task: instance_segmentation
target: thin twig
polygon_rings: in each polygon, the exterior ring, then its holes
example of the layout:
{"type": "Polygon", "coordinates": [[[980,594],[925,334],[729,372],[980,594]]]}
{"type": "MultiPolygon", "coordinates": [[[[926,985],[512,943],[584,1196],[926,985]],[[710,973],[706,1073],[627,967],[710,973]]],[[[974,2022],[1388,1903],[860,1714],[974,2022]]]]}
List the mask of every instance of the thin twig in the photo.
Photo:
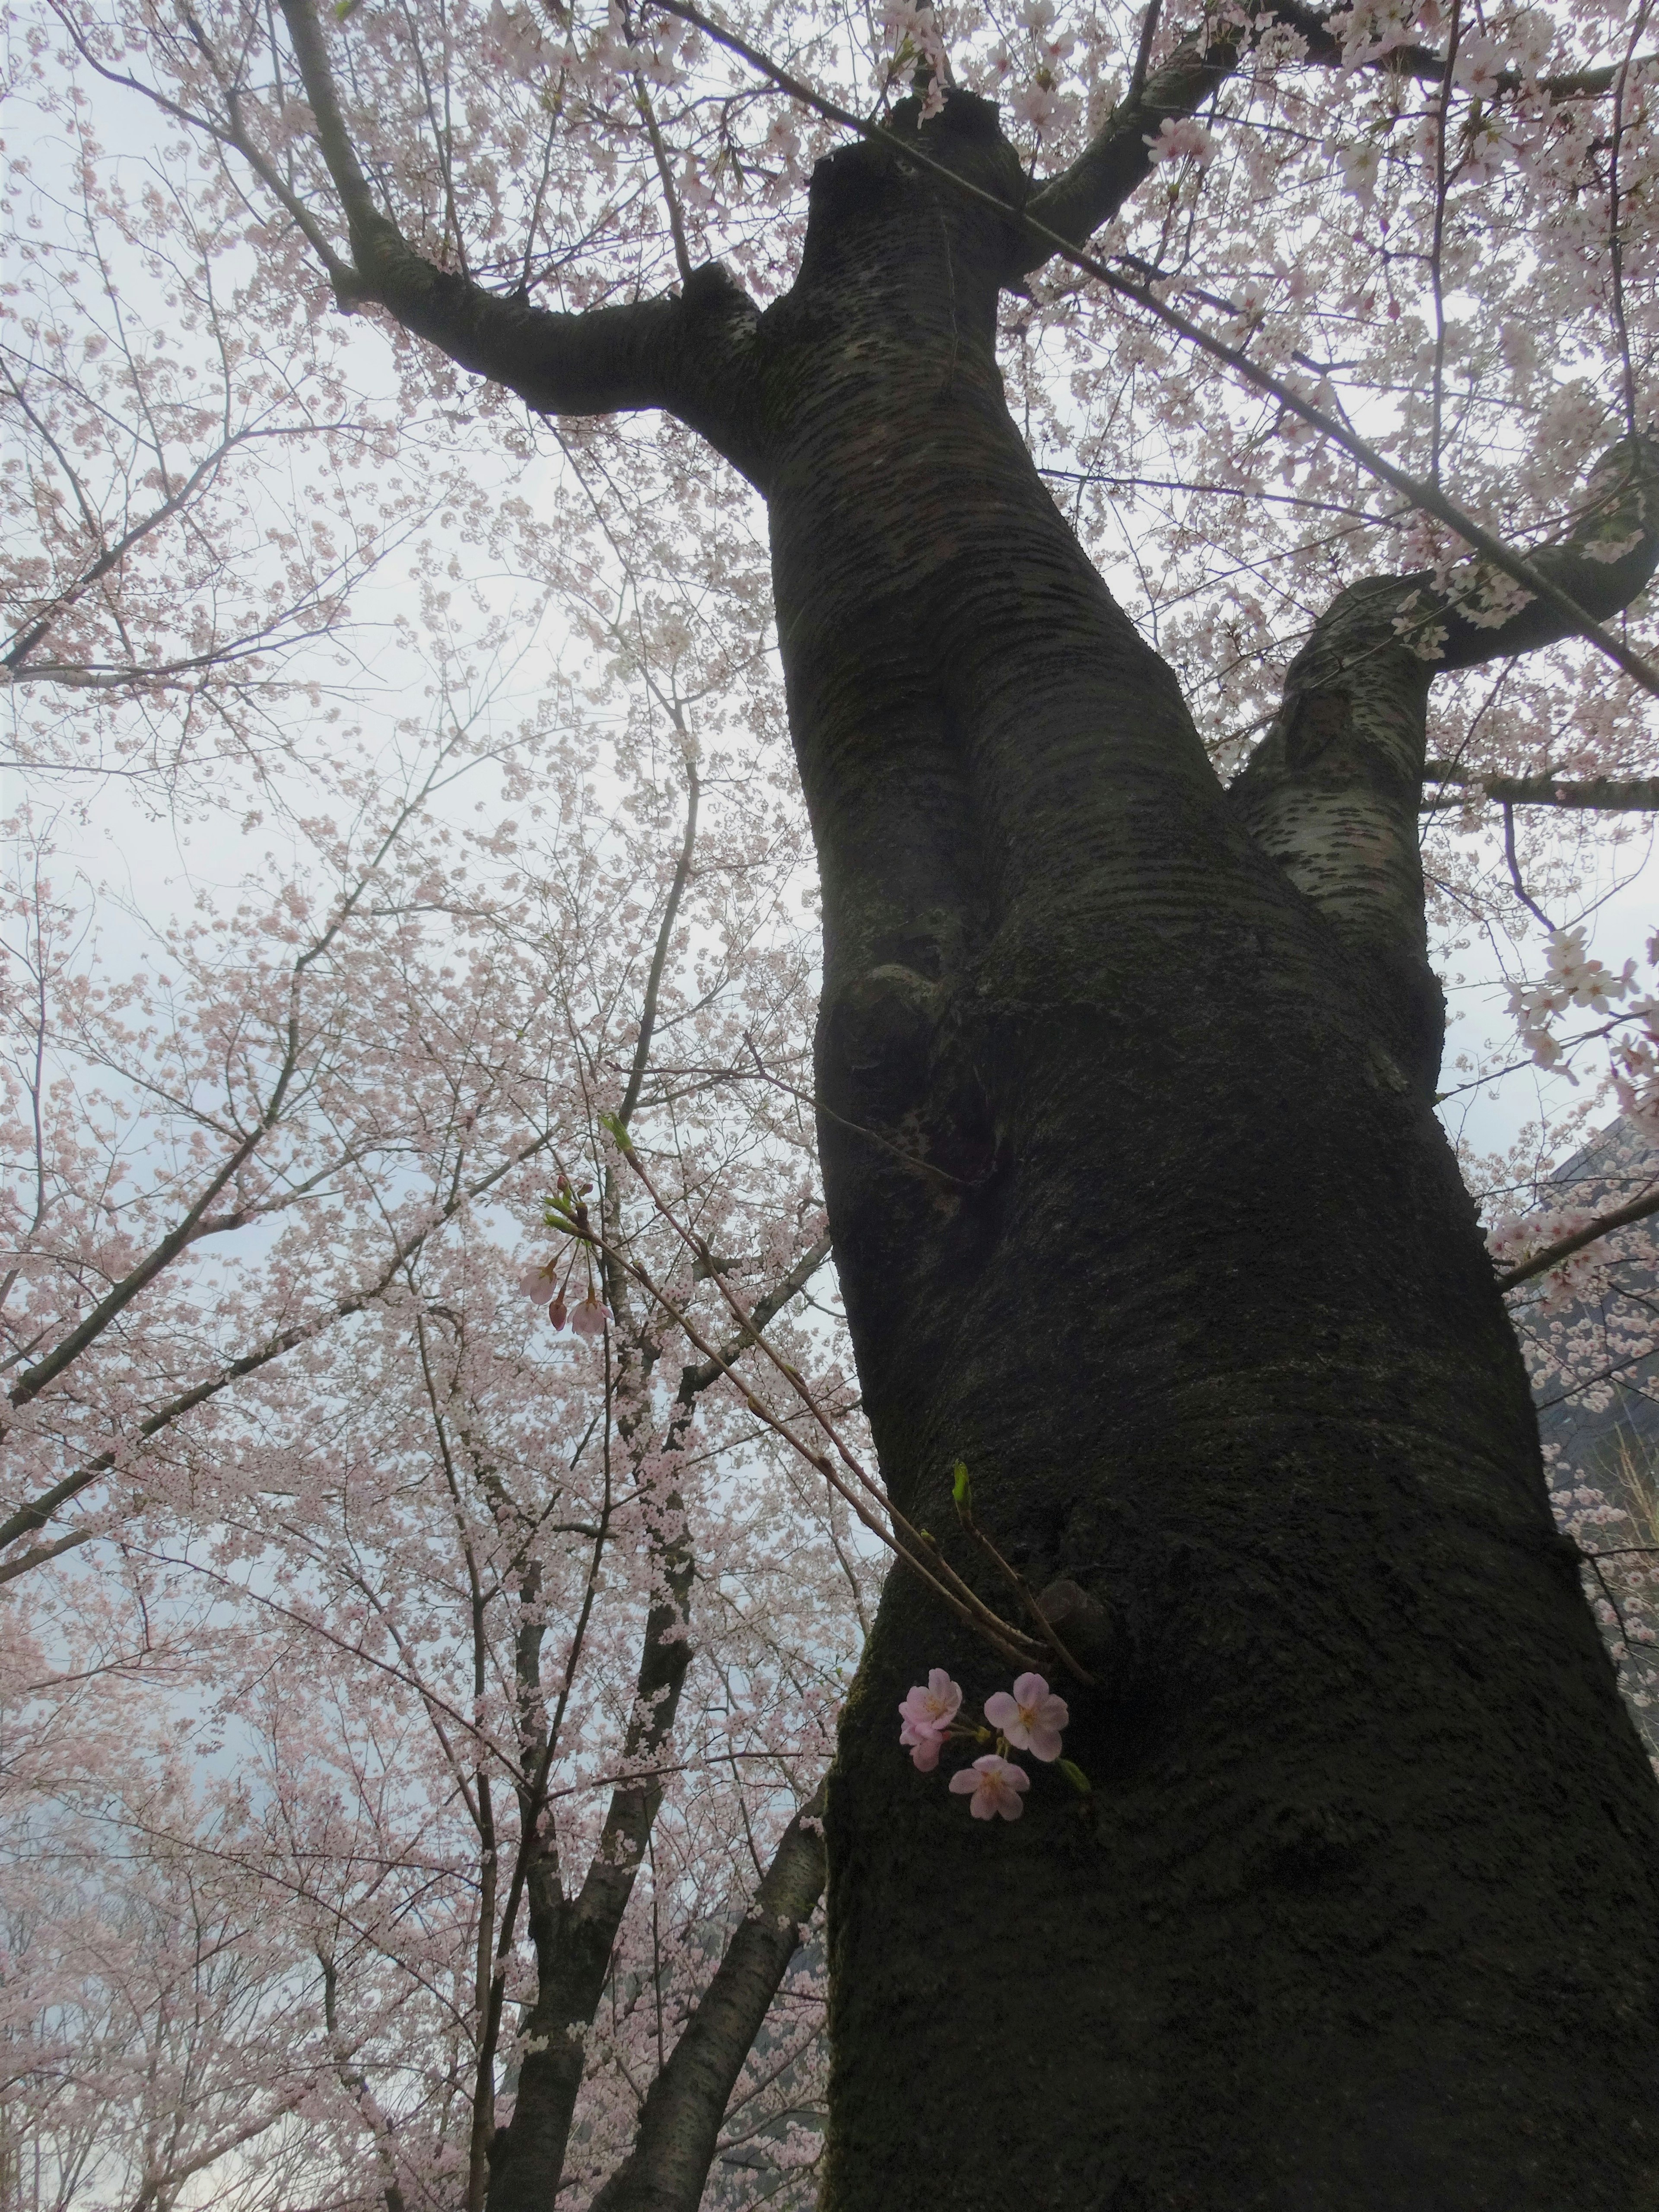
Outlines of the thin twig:
{"type": "Polygon", "coordinates": [[[1161,0],[1148,0],[1143,21],[1135,64],[1123,105],[1127,106],[1138,99],[1146,82],[1160,14],[1161,0]]]}
{"type": "Polygon", "coordinates": [[[1513,804],[1506,799],[1502,805],[1505,858],[1513,889],[1518,899],[1552,936],[1555,932],[1555,925],[1527,891],[1520,868],[1516,842],[1513,804]]]}

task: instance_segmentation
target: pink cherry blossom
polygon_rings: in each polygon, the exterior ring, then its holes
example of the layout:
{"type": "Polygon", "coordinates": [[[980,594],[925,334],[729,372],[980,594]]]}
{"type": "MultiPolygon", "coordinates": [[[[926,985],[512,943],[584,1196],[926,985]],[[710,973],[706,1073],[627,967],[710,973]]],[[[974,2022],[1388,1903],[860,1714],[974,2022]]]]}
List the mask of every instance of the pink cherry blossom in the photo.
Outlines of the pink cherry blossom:
{"type": "Polygon", "coordinates": [[[1016,1679],[1012,1697],[1007,1692],[998,1692],[984,1704],[985,1717],[1015,1747],[1030,1750],[1033,1756],[1047,1763],[1059,1758],[1061,1747],[1060,1732],[1070,1721],[1066,1701],[1049,1691],[1045,1679],[1030,1672],[1016,1679]]]}
{"type": "Polygon", "coordinates": [[[610,1317],[605,1305],[591,1291],[570,1311],[569,1321],[574,1333],[585,1338],[598,1339],[603,1335],[610,1317]]]}
{"type": "Polygon", "coordinates": [[[546,1304],[556,1295],[558,1267],[556,1260],[550,1259],[523,1269],[518,1278],[518,1286],[521,1292],[537,1304],[546,1304]]]}
{"type": "Polygon", "coordinates": [[[914,1764],[919,1771],[930,1772],[937,1769],[941,1743],[960,1706],[963,1692],[942,1668],[931,1669],[927,1686],[913,1686],[899,1709],[902,1723],[900,1746],[910,1749],[914,1764]]]}
{"type": "Polygon", "coordinates": [[[953,1794],[972,1793],[969,1809],[973,1818],[988,1820],[998,1814],[1006,1820],[1018,1820],[1023,1814],[1022,1796],[1030,1788],[1030,1778],[1023,1769],[995,1753],[983,1755],[951,1777],[949,1786],[953,1794]]]}

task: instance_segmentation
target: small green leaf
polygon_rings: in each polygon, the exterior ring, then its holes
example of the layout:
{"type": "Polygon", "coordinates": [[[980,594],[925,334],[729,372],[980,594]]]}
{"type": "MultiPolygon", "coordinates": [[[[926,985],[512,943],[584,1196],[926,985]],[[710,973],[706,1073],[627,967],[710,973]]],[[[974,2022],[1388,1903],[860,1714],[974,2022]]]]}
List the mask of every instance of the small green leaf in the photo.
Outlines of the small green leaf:
{"type": "Polygon", "coordinates": [[[1072,1761],[1063,1758],[1057,1761],[1058,1770],[1079,1794],[1085,1796],[1091,1794],[1092,1786],[1084,1771],[1072,1761]]]}
{"type": "Polygon", "coordinates": [[[601,1124],[611,1136],[619,1152],[625,1157],[630,1156],[633,1149],[626,1125],[618,1115],[602,1112],[599,1117],[601,1124]]]}
{"type": "Polygon", "coordinates": [[[353,14],[361,3],[361,0],[337,0],[333,11],[337,21],[343,22],[353,14]]]}
{"type": "Polygon", "coordinates": [[[959,1513],[964,1512],[971,1515],[973,1509],[972,1485],[965,1463],[958,1460],[953,1470],[953,1500],[959,1513]]]}

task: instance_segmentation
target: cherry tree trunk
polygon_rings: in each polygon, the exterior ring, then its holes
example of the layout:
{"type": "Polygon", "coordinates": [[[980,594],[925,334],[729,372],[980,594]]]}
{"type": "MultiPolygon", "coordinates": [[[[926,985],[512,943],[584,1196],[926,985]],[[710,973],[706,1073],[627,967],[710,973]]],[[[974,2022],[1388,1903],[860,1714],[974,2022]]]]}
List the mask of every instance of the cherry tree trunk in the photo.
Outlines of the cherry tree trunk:
{"type": "MultiPolygon", "coordinates": [[[[1172,676],[1114,603],[1045,490],[1006,409],[994,354],[995,300],[1018,248],[992,216],[860,147],[820,165],[800,279],[756,335],[780,628],[793,729],[823,866],[826,970],[817,1055],[823,1157],[841,1277],[883,1474],[902,1509],[952,1547],[950,1468],[968,1462],[981,1520],[1035,1584],[1070,1577],[1107,1607],[1115,1633],[1093,1689],[1070,1681],[1067,1749],[1094,1781],[1091,1808],[1040,1768],[1018,1824],[983,1823],[899,1750],[897,1703],[932,1665],[950,1668],[974,1711],[1008,1671],[900,1570],[891,1577],[830,1781],[828,1824],[834,2078],[826,2212],[969,2212],[1020,2199],[1047,2212],[1450,2212],[1659,2207],[1655,1791],[1547,1499],[1527,1382],[1469,1201],[1402,1038],[1397,978],[1358,959],[1242,826],[1207,762],[1172,676]],[[913,1173],[859,1127],[927,1161],[913,1173]]],[[[988,109],[953,99],[946,158],[1006,198],[1023,182],[988,109]]]]}

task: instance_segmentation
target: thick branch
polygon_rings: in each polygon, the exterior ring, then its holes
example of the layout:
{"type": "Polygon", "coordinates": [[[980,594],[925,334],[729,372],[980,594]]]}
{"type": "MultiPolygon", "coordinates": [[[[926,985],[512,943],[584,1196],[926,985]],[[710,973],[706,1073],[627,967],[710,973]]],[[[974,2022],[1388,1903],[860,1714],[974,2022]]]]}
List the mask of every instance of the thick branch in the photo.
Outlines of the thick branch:
{"type": "Polygon", "coordinates": [[[664,408],[702,434],[757,484],[763,478],[753,353],[757,313],[740,289],[717,263],[699,269],[680,294],[574,314],[550,313],[519,296],[500,297],[459,272],[441,270],[410,246],[393,222],[376,206],[342,113],[312,0],[283,0],[283,12],[323,154],[346,221],[355,265],[349,277],[334,279],[343,307],[379,304],[410,332],[434,344],[460,367],[506,386],[538,414],[582,414],[664,408]]]}
{"type": "Polygon", "coordinates": [[[825,1786],[822,1784],[787,1829],[746,1916],[732,1937],[714,1977],[647,2094],[629,2157],[594,2198],[591,2212],[697,2212],[727,2102],[823,1886],[825,1869],[822,1822],[825,1786]]]}
{"type": "Polygon", "coordinates": [[[48,1544],[34,1547],[16,1559],[0,1566],[0,1585],[10,1581],[23,1574],[93,1540],[96,1531],[82,1528],[48,1544]]]}
{"type": "Polygon", "coordinates": [[[869,143],[890,149],[902,162],[944,183],[954,193],[1000,216],[1045,252],[1026,267],[1055,256],[1134,303],[1193,346],[1231,369],[1243,382],[1267,396],[1420,510],[1443,522],[1499,573],[1552,606],[1565,625],[1561,635],[1581,635],[1657,697],[1659,672],[1617,635],[1611,635],[1547,572],[1516,552],[1432,484],[1413,477],[1332,414],[1316,405],[1238,347],[1227,343],[1167,303],[1153,288],[1160,278],[1140,283],[1076,246],[1024,206],[1018,206],[925,152],[917,142],[854,115],[779,68],[748,42],[717,25],[689,0],[657,0],[664,10],[696,26],[720,44],[749,61],[772,83],[816,112],[853,130],[869,143]]]}
{"type": "MultiPolygon", "coordinates": [[[[1472,775],[1457,769],[1453,763],[1435,760],[1425,763],[1425,781],[1464,787],[1477,799],[1498,804],[1549,806],[1559,809],[1613,811],[1659,811],[1659,777],[1628,780],[1600,778],[1580,781],[1565,781],[1547,774],[1528,777],[1472,775]]],[[[1425,809],[1452,808],[1468,805],[1467,798],[1425,800],[1425,809]]]]}
{"type": "MultiPolygon", "coordinates": [[[[1533,78],[1510,69],[1497,72],[1494,90],[1496,98],[1536,90],[1555,100],[1604,96],[1614,88],[1623,65],[1616,64],[1533,78]]],[[[1398,46],[1368,60],[1364,66],[1396,76],[1404,76],[1438,86],[1446,83],[1447,55],[1423,45],[1398,46]]],[[[1288,4],[1275,11],[1306,39],[1308,61],[1341,66],[1344,58],[1341,44],[1314,12],[1288,4]]],[[[1659,56],[1642,57],[1630,66],[1639,70],[1654,65],[1659,56]]]]}
{"type": "MultiPolygon", "coordinates": [[[[1145,84],[1136,82],[1079,157],[1034,193],[1026,210],[1035,220],[1073,244],[1082,244],[1115,215],[1152,168],[1149,140],[1156,138],[1164,121],[1192,116],[1213,98],[1237,67],[1249,27],[1240,23],[1229,37],[1197,35],[1182,41],[1145,84]]],[[[1307,43],[1307,60],[1322,65],[1341,65],[1344,52],[1320,12],[1279,0],[1270,14],[1300,33],[1307,43]]],[[[1365,66],[1443,84],[1446,76],[1446,58],[1425,46],[1393,49],[1365,66]]],[[[1539,88],[1555,99],[1604,94],[1613,88],[1619,70],[1609,67],[1539,80],[1539,88]]],[[[1498,76],[1498,96],[1528,88],[1526,81],[1511,70],[1498,76]]],[[[1034,268],[1045,258],[1034,248],[1027,266],[1034,268]]],[[[1246,1],[1247,19],[1265,11],[1246,1]]]]}
{"type": "MultiPolygon", "coordinates": [[[[1571,605],[1600,623],[1620,613],[1640,593],[1659,567],[1659,441],[1622,439],[1599,459],[1589,480],[1586,504],[1563,544],[1538,549],[1528,556],[1530,567],[1571,605]]],[[[1416,599],[1404,616],[1414,634],[1443,625],[1447,634],[1434,660],[1435,669],[1459,669],[1536,649],[1577,634],[1577,625],[1559,602],[1534,596],[1497,623],[1473,620],[1465,610],[1472,604],[1436,592],[1427,576],[1401,579],[1405,592],[1416,599]]]]}
{"type": "MultiPolygon", "coordinates": [[[[1067,167],[1042,186],[1028,203],[1027,213],[1045,228],[1079,245],[1114,216],[1153,167],[1148,140],[1156,138],[1164,120],[1187,118],[1214,96],[1238,64],[1243,29],[1230,38],[1185,40],[1139,90],[1132,90],[1113,112],[1083,152],[1067,167]]],[[[1033,242],[1024,258],[1026,269],[1035,269],[1049,258],[1049,251],[1033,242]]]]}
{"type": "MultiPolygon", "coordinates": [[[[1478,623],[1426,574],[1365,580],[1339,595],[1288,672],[1279,715],[1231,790],[1243,822],[1380,977],[1393,1017],[1391,1044],[1411,1079],[1432,1089],[1441,1045],[1443,1006],[1428,964],[1418,822],[1422,794],[1429,687],[1434,673],[1561,640],[1577,628],[1546,601],[1533,599],[1497,623],[1478,623]]],[[[1586,612],[1613,614],[1642,588],[1659,562],[1659,447],[1625,440],[1608,451],[1592,474],[1588,501],[1568,539],[1531,557],[1586,612]]]]}

